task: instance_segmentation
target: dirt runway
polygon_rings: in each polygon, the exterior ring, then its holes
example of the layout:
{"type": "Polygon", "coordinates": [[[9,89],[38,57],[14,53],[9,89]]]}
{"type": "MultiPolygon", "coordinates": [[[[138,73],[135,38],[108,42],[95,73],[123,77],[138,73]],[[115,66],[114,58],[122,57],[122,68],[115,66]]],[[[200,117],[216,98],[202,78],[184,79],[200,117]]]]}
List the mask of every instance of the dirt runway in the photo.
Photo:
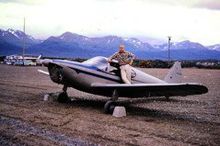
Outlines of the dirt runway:
{"type": "MultiPolygon", "coordinates": [[[[3,65],[1,63],[0,68],[0,145],[94,145],[147,145],[151,146],[160,145],[207,145],[220,146],[220,70],[188,69],[183,69],[184,81],[199,82],[205,84],[209,89],[209,93],[199,96],[173,97],[169,103],[163,98],[158,98],[136,99],[132,100],[126,99],[121,99],[120,102],[125,105],[127,112],[127,116],[123,118],[117,118],[104,114],[103,107],[108,98],[84,93],[71,88],[67,90],[72,100],[64,104],[59,103],[54,99],[63,87],[54,83],[48,77],[37,72],[37,69],[47,70],[43,67],[23,67],[3,65]],[[45,93],[51,95],[48,101],[43,101],[45,93]]],[[[168,69],[141,69],[144,71],[162,79],[167,73],[168,69]]]]}

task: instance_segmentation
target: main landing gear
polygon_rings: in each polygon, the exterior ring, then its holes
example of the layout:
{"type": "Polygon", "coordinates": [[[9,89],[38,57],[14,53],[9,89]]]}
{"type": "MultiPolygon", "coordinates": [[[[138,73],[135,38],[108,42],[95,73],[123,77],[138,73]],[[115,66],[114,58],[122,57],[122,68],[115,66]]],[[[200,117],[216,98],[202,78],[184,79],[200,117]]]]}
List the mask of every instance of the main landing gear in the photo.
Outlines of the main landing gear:
{"type": "Polygon", "coordinates": [[[115,106],[117,106],[116,100],[117,102],[118,98],[118,93],[116,89],[113,91],[112,98],[110,100],[105,103],[104,108],[104,113],[108,114],[112,114],[114,110],[115,106]]]}
{"type": "Polygon", "coordinates": [[[104,106],[104,113],[107,114],[112,114],[116,105],[116,102],[115,102],[111,100],[110,100],[106,102],[104,106]]]}
{"type": "Polygon", "coordinates": [[[165,96],[166,100],[166,101],[170,101],[170,97],[169,96],[165,96]]]}
{"type": "Polygon", "coordinates": [[[57,100],[59,101],[57,102],[63,103],[67,102],[71,99],[68,97],[67,91],[67,87],[68,86],[64,85],[63,90],[63,92],[59,94],[57,100]]]}

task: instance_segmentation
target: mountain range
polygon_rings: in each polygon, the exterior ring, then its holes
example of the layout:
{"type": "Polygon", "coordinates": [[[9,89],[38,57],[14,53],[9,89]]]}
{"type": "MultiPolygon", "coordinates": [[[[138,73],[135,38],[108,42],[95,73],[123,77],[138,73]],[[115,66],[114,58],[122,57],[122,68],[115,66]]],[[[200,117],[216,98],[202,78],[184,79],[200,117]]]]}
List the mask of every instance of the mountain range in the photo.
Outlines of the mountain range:
{"type": "MultiPolygon", "coordinates": [[[[123,44],[126,46],[126,50],[130,51],[136,55],[140,59],[160,59],[164,60],[167,59],[167,43],[162,44],[158,45],[152,45],[149,43],[141,41],[135,38],[124,38],[117,36],[91,37],[89,37],[70,32],[66,32],[59,36],[52,36],[45,40],[39,40],[21,31],[12,29],[4,30],[0,29],[0,56],[6,55],[17,54],[22,54],[22,49],[25,45],[25,53],[28,54],[38,55],[41,54],[48,57],[57,57],[80,58],[88,58],[96,56],[109,56],[118,50],[119,44],[123,44]],[[23,43],[25,39],[25,44],[23,43]]],[[[209,46],[204,46],[199,43],[187,40],[180,42],[175,42],[171,44],[171,59],[180,60],[194,60],[211,59],[215,59],[220,60],[220,44],[209,46]]]]}

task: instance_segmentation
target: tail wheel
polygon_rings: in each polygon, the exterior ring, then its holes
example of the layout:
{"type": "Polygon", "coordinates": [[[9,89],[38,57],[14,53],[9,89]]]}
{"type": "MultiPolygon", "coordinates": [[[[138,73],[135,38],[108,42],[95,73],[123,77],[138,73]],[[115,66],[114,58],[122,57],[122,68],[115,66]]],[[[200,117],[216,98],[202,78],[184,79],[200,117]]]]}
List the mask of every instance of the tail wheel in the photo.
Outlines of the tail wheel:
{"type": "Polygon", "coordinates": [[[166,101],[170,101],[170,97],[169,96],[165,96],[166,100],[166,101]]]}

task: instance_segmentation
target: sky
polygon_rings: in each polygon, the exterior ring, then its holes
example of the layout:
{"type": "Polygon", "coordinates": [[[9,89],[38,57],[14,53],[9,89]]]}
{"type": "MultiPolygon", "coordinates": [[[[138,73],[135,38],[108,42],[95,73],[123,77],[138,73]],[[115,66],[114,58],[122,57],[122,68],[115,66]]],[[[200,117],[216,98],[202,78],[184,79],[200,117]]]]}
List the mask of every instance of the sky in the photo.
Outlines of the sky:
{"type": "Polygon", "coordinates": [[[134,37],[146,42],[150,38],[156,38],[160,40],[166,40],[168,35],[172,37],[172,41],[176,42],[185,40],[189,40],[194,42],[198,42],[204,45],[220,44],[220,0],[0,0],[0,28],[5,30],[9,28],[22,30],[24,16],[26,21],[26,33],[31,35],[36,38],[41,39],[45,39],[50,36],[58,36],[67,31],[91,37],[110,35],[115,35],[123,37],[134,37]]]}

